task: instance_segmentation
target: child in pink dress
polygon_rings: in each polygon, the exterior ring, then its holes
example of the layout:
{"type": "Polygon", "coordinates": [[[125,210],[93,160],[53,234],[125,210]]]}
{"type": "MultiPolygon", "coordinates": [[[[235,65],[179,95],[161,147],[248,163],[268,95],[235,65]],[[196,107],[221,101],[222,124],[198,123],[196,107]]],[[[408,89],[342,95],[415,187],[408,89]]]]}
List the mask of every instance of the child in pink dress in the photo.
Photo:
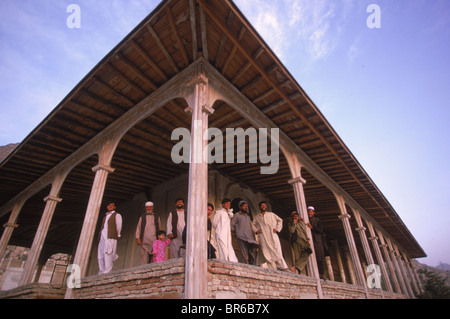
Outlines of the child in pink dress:
{"type": "Polygon", "coordinates": [[[159,262],[164,261],[166,260],[166,256],[165,249],[170,243],[170,239],[164,240],[164,239],[166,235],[165,231],[161,230],[157,233],[157,236],[158,240],[154,241],[153,246],[153,262],[159,262]]]}

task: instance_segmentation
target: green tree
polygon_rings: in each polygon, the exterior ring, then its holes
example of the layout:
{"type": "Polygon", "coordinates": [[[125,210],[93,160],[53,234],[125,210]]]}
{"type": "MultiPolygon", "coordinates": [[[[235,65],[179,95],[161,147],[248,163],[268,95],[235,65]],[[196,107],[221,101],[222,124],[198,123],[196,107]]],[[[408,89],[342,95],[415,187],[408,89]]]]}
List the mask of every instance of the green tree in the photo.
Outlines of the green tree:
{"type": "Polygon", "coordinates": [[[417,271],[422,274],[425,278],[424,277],[423,284],[424,292],[417,297],[420,299],[450,299],[450,287],[446,284],[446,280],[441,275],[434,271],[430,271],[425,269],[421,269],[417,271]]]}

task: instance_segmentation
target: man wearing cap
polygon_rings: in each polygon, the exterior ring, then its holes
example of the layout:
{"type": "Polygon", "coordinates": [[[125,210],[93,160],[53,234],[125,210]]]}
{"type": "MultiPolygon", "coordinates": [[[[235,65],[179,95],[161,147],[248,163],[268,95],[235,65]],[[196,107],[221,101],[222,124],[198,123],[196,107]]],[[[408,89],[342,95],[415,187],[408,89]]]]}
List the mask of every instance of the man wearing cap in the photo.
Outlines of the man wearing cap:
{"type": "Polygon", "coordinates": [[[251,227],[251,220],[250,213],[248,210],[248,204],[244,201],[240,201],[239,204],[240,211],[234,215],[231,221],[231,231],[235,232],[240,250],[242,258],[244,263],[247,263],[252,265],[256,265],[256,258],[258,245],[251,227]]]}
{"type": "Polygon", "coordinates": [[[153,252],[153,244],[156,239],[157,241],[157,234],[160,229],[161,222],[159,217],[154,214],[153,207],[153,203],[149,201],[145,203],[145,211],[140,217],[137,225],[136,232],[136,241],[137,245],[141,246],[141,260],[140,264],[143,265],[152,262],[153,252]]]}
{"type": "Polygon", "coordinates": [[[257,262],[260,265],[265,268],[270,268],[276,270],[288,270],[288,267],[283,257],[283,255],[280,240],[277,234],[281,231],[283,224],[283,220],[278,216],[272,212],[267,212],[267,203],[263,201],[259,203],[260,212],[254,219],[252,223],[252,228],[255,233],[260,235],[260,250],[258,251],[257,262]]]}
{"type": "Polygon", "coordinates": [[[322,238],[324,231],[323,226],[320,220],[316,215],[315,209],[312,205],[307,208],[308,211],[309,221],[308,225],[311,229],[314,247],[314,251],[316,256],[320,278],[323,278],[325,270],[325,256],[322,238]]]}
{"type": "Polygon", "coordinates": [[[115,211],[116,207],[115,202],[110,202],[107,206],[107,213],[103,219],[101,228],[100,232],[100,236],[98,248],[98,258],[99,274],[105,274],[111,272],[114,263],[119,257],[116,252],[117,250],[117,240],[121,237],[122,223],[122,218],[120,214],[115,211]]]}
{"type": "Polygon", "coordinates": [[[232,201],[228,199],[224,199],[222,202],[223,209],[216,211],[212,226],[215,230],[215,236],[218,249],[218,258],[227,261],[238,262],[233,248],[232,241],[230,226],[230,222],[233,216],[233,211],[230,207],[232,201]]]}

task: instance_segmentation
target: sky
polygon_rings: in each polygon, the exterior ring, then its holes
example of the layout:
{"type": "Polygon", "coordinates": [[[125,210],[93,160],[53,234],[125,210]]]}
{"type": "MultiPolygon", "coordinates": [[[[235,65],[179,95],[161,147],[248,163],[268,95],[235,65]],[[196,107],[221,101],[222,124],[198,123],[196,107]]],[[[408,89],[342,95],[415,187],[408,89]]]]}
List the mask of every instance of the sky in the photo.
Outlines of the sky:
{"type": "MultiPolygon", "coordinates": [[[[450,0],[235,0],[235,3],[319,109],[396,211],[428,256],[418,260],[434,267],[441,262],[450,264],[450,154],[450,0]]],[[[1,0],[0,5],[0,145],[21,142],[58,104],[109,51],[115,46],[159,4],[158,0],[1,0]],[[71,4],[77,5],[80,11],[73,11],[71,4]],[[80,21],[79,27],[72,27],[74,22],[80,21]],[[72,19],[77,12],[79,19],[72,19]]]]}

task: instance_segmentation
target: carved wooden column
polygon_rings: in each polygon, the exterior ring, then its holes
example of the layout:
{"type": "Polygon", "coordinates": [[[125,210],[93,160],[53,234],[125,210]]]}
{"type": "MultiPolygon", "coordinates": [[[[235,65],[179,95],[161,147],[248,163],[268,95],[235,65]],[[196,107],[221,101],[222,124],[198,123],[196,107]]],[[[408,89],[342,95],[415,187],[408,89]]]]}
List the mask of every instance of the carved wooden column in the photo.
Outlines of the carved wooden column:
{"type": "Polygon", "coordinates": [[[372,254],[366,234],[366,229],[363,224],[361,216],[358,210],[354,209],[352,209],[355,218],[358,226],[356,229],[359,233],[366,259],[368,265],[374,264],[374,260],[372,254]]]}
{"type": "MultiPolygon", "coordinates": [[[[94,234],[102,201],[108,175],[114,171],[114,169],[105,165],[99,164],[92,168],[92,170],[95,174],[90,196],[88,203],[82,228],[75,254],[73,264],[79,266],[81,278],[85,276],[86,272],[92,245],[95,234],[94,234]]],[[[72,297],[73,293],[73,289],[67,287],[65,298],[68,299],[72,297]]]]}
{"type": "Polygon", "coordinates": [[[62,199],[58,197],[63,182],[67,174],[64,173],[59,175],[54,179],[50,193],[44,200],[46,205],[33,241],[19,284],[21,286],[32,283],[34,273],[36,265],[41,253],[56,206],[62,199]]]}
{"type": "Polygon", "coordinates": [[[413,270],[413,266],[410,258],[403,252],[402,251],[402,255],[405,263],[405,267],[406,267],[408,272],[411,279],[412,284],[416,296],[420,294],[420,291],[419,286],[416,279],[417,279],[413,270]]]}
{"type": "Polygon", "coordinates": [[[386,238],[386,242],[388,246],[388,251],[390,255],[391,260],[397,275],[397,278],[401,288],[401,292],[406,295],[409,296],[405,281],[403,277],[403,274],[400,268],[400,266],[398,262],[397,256],[391,242],[389,238],[386,238]]]}
{"type": "Polygon", "coordinates": [[[386,268],[385,262],[382,255],[379,245],[378,241],[378,237],[376,237],[374,229],[372,223],[368,222],[367,223],[368,228],[371,236],[369,239],[371,241],[372,245],[374,251],[379,265],[382,273],[382,280],[383,278],[385,284],[388,291],[392,293],[393,291],[392,285],[386,268]]]}
{"type": "Polygon", "coordinates": [[[394,266],[389,253],[388,249],[388,245],[385,242],[382,233],[378,230],[377,229],[378,237],[380,240],[380,247],[382,250],[384,255],[384,259],[386,260],[390,274],[391,274],[391,278],[393,282],[395,290],[398,293],[402,293],[397,275],[395,271],[394,266]]]}
{"type": "Polygon", "coordinates": [[[6,249],[13,232],[15,228],[19,227],[16,223],[18,218],[18,216],[23,206],[23,202],[17,202],[13,207],[9,219],[7,223],[2,226],[6,229],[4,229],[0,242],[0,261],[3,257],[6,249]]]}
{"type": "Polygon", "coordinates": [[[207,297],[207,219],[208,185],[208,164],[205,152],[207,145],[207,141],[204,137],[208,129],[208,118],[214,111],[208,103],[208,80],[202,70],[202,65],[199,64],[197,72],[194,76],[194,80],[189,83],[192,88],[191,96],[187,99],[192,117],[190,149],[189,185],[188,196],[187,221],[186,244],[185,281],[185,293],[184,297],[187,299],[203,299],[207,297]]]}
{"type": "Polygon", "coordinates": [[[348,272],[350,279],[350,283],[354,285],[359,285],[356,273],[354,267],[353,259],[352,258],[351,253],[348,246],[343,246],[342,249],[344,257],[347,267],[348,272]]]}
{"type": "Polygon", "coordinates": [[[410,278],[403,260],[400,251],[397,246],[393,244],[393,247],[401,273],[407,289],[408,294],[410,298],[414,298],[414,293],[412,289],[411,284],[410,278]]]}
{"type": "Polygon", "coordinates": [[[345,205],[344,199],[341,195],[335,194],[341,213],[339,217],[343,223],[343,225],[348,245],[349,250],[353,264],[355,272],[356,278],[356,284],[366,288],[366,282],[360,261],[353,235],[349,219],[351,216],[347,212],[345,205]]]}
{"type": "Polygon", "coordinates": [[[341,253],[338,241],[336,240],[332,240],[333,245],[335,249],[336,257],[339,271],[341,280],[343,283],[347,283],[347,280],[344,267],[343,264],[341,253]]]}
{"type": "MultiPolygon", "coordinates": [[[[291,175],[295,177],[287,182],[292,185],[294,192],[295,199],[297,211],[299,215],[307,225],[309,223],[309,219],[304,191],[303,186],[306,182],[301,176],[301,165],[298,159],[294,154],[287,151],[284,151],[287,160],[291,171],[291,175]]],[[[312,237],[311,229],[308,227],[306,227],[307,235],[310,240],[311,246],[313,253],[309,256],[306,268],[309,276],[316,278],[318,295],[319,300],[323,298],[323,293],[320,280],[320,275],[318,269],[317,261],[315,255],[314,247],[312,237]]]]}

